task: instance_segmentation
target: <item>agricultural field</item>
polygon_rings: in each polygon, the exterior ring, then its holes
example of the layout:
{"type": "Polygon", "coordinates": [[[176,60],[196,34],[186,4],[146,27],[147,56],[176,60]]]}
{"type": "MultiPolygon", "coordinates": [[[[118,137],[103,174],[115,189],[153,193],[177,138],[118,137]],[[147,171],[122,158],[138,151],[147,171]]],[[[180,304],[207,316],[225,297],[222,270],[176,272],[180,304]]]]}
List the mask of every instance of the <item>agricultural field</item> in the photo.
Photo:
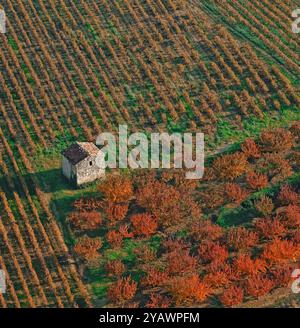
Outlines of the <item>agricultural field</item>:
{"type": "Polygon", "coordinates": [[[6,273],[7,292],[0,295],[0,307],[166,307],[185,306],[208,307],[300,307],[299,296],[292,294],[289,286],[292,271],[300,262],[300,181],[299,177],[300,155],[300,66],[299,35],[292,32],[292,11],[300,7],[300,0],[117,0],[5,0],[0,2],[7,16],[5,34],[0,34],[0,269],[6,273]],[[95,141],[100,131],[117,132],[119,124],[127,124],[132,132],[205,132],[206,167],[204,178],[198,181],[183,180],[183,172],[124,170],[108,174],[107,180],[76,189],[63,178],[61,171],[61,152],[75,141],[95,141]]]}

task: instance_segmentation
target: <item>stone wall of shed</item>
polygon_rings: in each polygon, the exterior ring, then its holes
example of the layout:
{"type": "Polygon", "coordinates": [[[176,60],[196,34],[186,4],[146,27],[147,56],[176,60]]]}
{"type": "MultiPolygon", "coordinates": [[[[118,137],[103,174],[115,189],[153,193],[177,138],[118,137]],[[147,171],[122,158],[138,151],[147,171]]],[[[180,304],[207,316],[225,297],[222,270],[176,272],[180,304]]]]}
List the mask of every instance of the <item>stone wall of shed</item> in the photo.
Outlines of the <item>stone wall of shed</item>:
{"type": "Polygon", "coordinates": [[[77,186],[81,186],[80,185],[92,182],[100,178],[104,177],[105,174],[105,170],[101,169],[99,169],[96,165],[96,157],[92,157],[90,156],[85,159],[76,165],[77,186]],[[92,165],[89,164],[92,163],[92,165]]]}

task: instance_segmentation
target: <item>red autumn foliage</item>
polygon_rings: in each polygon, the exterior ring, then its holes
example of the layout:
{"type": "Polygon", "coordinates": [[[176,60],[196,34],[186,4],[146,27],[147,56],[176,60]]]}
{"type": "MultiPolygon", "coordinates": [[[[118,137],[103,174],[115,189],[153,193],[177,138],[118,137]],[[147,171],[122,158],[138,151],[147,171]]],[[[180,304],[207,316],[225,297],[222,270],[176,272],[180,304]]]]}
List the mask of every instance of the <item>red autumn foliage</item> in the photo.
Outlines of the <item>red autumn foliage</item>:
{"type": "Polygon", "coordinates": [[[284,226],[280,221],[278,218],[273,219],[269,218],[264,218],[266,219],[259,219],[254,223],[256,230],[262,238],[268,239],[272,239],[276,237],[280,237],[285,235],[286,234],[286,230],[284,226]]]}
{"type": "Polygon", "coordinates": [[[232,202],[238,205],[244,201],[247,198],[248,194],[249,193],[237,184],[233,183],[229,183],[225,185],[225,193],[229,202],[232,202]]]}
{"type": "Polygon", "coordinates": [[[219,298],[222,304],[227,307],[231,307],[240,305],[243,301],[244,295],[243,289],[241,287],[235,286],[231,286],[223,292],[223,293],[219,298]]]}
{"type": "Polygon", "coordinates": [[[86,231],[93,230],[97,229],[102,225],[103,221],[100,213],[92,211],[93,212],[72,212],[67,218],[67,220],[72,228],[78,231],[86,231]]]}
{"type": "Polygon", "coordinates": [[[216,224],[213,224],[211,220],[202,220],[200,221],[193,222],[190,228],[192,237],[198,241],[212,240],[210,241],[213,241],[219,239],[223,236],[224,232],[222,227],[216,224]]]}
{"type": "Polygon", "coordinates": [[[274,282],[272,281],[264,275],[260,274],[249,276],[245,283],[245,287],[246,293],[250,296],[257,298],[264,295],[268,294],[272,289],[274,286],[274,282]]]}
{"type": "Polygon", "coordinates": [[[118,260],[114,260],[112,261],[108,261],[106,265],[106,270],[108,274],[109,277],[118,277],[118,278],[122,276],[122,275],[125,271],[125,265],[121,262],[123,261],[118,260]]]}
{"type": "Polygon", "coordinates": [[[195,272],[197,264],[197,259],[189,254],[189,252],[185,250],[180,250],[182,251],[174,251],[170,253],[167,254],[168,272],[171,274],[175,274],[190,273],[195,272]]]}
{"type": "Polygon", "coordinates": [[[243,254],[234,259],[233,266],[237,273],[241,275],[251,275],[256,274],[260,272],[266,272],[267,268],[267,264],[264,260],[259,258],[255,259],[251,259],[250,255],[243,254]]]}
{"type": "Polygon", "coordinates": [[[273,276],[274,285],[277,287],[288,287],[289,284],[291,280],[291,275],[293,270],[288,266],[279,266],[275,268],[271,271],[271,272],[273,276]]]}
{"type": "Polygon", "coordinates": [[[109,287],[107,294],[109,300],[115,304],[123,304],[133,299],[136,293],[137,289],[137,283],[133,281],[130,277],[120,279],[115,283],[109,287]]]}
{"type": "Polygon", "coordinates": [[[260,150],[258,146],[252,138],[247,138],[241,146],[242,152],[249,158],[259,158],[261,155],[260,150]]]}
{"type": "Polygon", "coordinates": [[[126,202],[130,200],[133,194],[133,189],[132,184],[129,178],[121,175],[112,175],[106,179],[101,183],[98,186],[98,191],[99,191],[104,194],[105,200],[109,203],[115,203],[126,202]]]}
{"type": "Polygon", "coordinates": [[[245,154],[244,154],[240,152],[235,152],[237,153],[223,155],[216,158],[213,163],[212,166],[213,170],[217,177],[221,180],[233,180],[245,173],[247,166],[247,160],[245,154]]]}
{"type": "Polygon", "coordinates": [[[85,260],[89,262],[92,262],[97,260],[100,256],[101,255],[97,252],[102,246],[102,242],[100,238],[91,238],[87,236],[85,236],[80,238],[74,247],[74,252],[79,256],[85,260]]]}
{"type": "Polygon", "coordinates": [[[152,294],[151,293],[150,298],[146,305],[146,308],[169,308],[171,304],[171,300],[167,297],[159,294],[152,294]]]}
{"type": "Polygon", "coordinates": [[[283,214],[283,221],[284,225],[290,228],[298,228],[300,225],[300,207],[296,205],[290,205],[286,207],[283,214]]]}
{"type": "Polygon", "coordinates": [[[124,203],[123,204],[119,204],[109,203],[104,209],[108,219],[112,222],[122,221],[125,218],[128,211],[128,204],[124,203]]]}
{"type": "Polygon", "coordinates": [[[265,175],[253,172],[248,172],[246,175],[246,181],[250,188],[254,190],[259,190],[265,188],[268,184],[268,177],[265,175]]]}
{"type": "Polygon", "coordinates": [[[120,225],[120,226],[118,230],[120,234],[121,234],[123,238],[133,238],[134,236],[134,234],[133,233],[128,231],[129,229],[129,224],[124,224],[120,225]]]}
{"type": "Polygon", "coordinates": [[[100,210],[103,208],[103,202],[102,200],[86,198],[80,198],[76,200],[75,200],[73,204],[74,208],[79,212],[95,211],[100,210]]]}
{"type": "Polygon", "coordinates": [[[208,273],[204,276],[203,281],[213,288],[217,288],[221,287],[226,286],[229,284],[230,280],[229,276],[228,278],[228,273],[220,269],[216,270],[214,272],[208,273]]]}
{"type": "Polygon", "coordinates": [[[295,261],[300,255],[300,249],[299,245],[295,244],[291,241],[287,240],[281,240],[277,238],[271,242],[266,245],[263,252],[263,258],[275,263],[286,262],[290,260],[295,261]]]}
{"type": "Polygon", "coordinates": [[[263,151],[270,152],[282,152],[290,150],[291,148],[294,144],[294,138],[291,132],[282,128],[277,128],[279,129],[274,129],[261,133],[260,137],[260,141],[262,146],[263,151]]]}
{"type": "Polygon", "coordinates": [[[147,262],[152,261],[156,259],[156,252],[147,245],[142,245],[134,250],[134,252],[136,256],[138,261],[143,262],[147,262]]]}
{"type": "Polygon", "coordinates": [[[179,192],[175,187],[167,185],[168,184],[155,180],[151,180],[147,182],[137,190],[137,204],[144,208],[153,215],[158,218],[160,225],[165,226],[169,226],[174,223],[177,223],[184,218],[184,214],[182,211],[180,206],[181,202],[181,196],[179,192]]]}
{"type": "Polygon", "coordinates": [[[164,271],[161,271],[155,268],[149,268],[147,271],[146,275],[142,280],[142,284],[145,286],[156,287],[162,285],[164,285],[170,279],[168,273],[164,271]]]}
{"type": "Polygon", "coordinates": [[[162,243],[167,252],[178,251],[189,250],[190,248],[190,246],[182,240],[180,239],[168,239],[162,243]]]}
{"type": "Polygon", "coordinates": [[[274,209],[274,205],[272,200],[271,198],[264,195],[259,199],[254,202],[254,206],[257,211],[265,217],[271,215],[274,209]]]}
{"type": "Polygon", "coordinates": [[[200,245],[198,250],[200,258],[204,263],[210,263],[212,262],[216,264],[220,264],[224,263],[227,259],[229,254],[227,249],[225,246],[221,246],[218,242],[214,242],[209,241],[205,242],[204,242],[200,245]]]}
{"type": "Polygon", "coordinates": [[[278,196],[278,199],[282,205],[285,205],[296,204],[299,202],[300,198],[298,194],[288,185],[283,185],[285,186],[282,186],[278,196]]]}
{"type": "Polygon", "coordinates": [[[119,248],[122,246],[123,238],[122,234],[119,232],[114,230],[110,230],[106,235],[107,240],[108,242],[112,247],[119,248]]]}
{"type": "Polygon", "coordinates": [[[148,237],[156,232],[158,226],[157,221],[155,217],[149,214],[145,213],[141,214],[136,214],[131,216],[130,220],[133,226],[134,230],[134,234],[136,235],[148,237]]]}
{"type": "Polygon", "coordinates": [[[237,251],[244,250],[245,250],[256,245],[258,241],[258,237],[257,233],[246,229],[247,228],[241,227],[233,227],[228,230],[226,237],[226,242],[228,246],[237,251]]]}
{"type": "Polygon", "coordinates": [[[207,284],[200,280],[198,275],[195,274],[189,277],[181,277],[175,278],[170,281],[169,291],[177,305],[190,304],[197,302],[202,302],[210,295],[211,291],[211,287],[207,285],[207,284]]]}

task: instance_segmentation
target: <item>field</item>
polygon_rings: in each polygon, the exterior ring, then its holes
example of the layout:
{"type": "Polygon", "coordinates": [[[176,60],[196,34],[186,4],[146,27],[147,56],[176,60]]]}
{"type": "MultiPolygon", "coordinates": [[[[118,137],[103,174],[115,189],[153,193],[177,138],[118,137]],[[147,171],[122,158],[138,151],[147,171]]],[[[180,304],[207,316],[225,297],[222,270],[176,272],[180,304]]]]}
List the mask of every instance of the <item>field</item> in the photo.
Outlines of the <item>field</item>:
{"type": "MultiPolygon", "coordinates": [[[[185,228],[169,232],[162,222],[158,222],[159,229],[146,238],[125,238],[124,244],[110,245],[105,234],[118,228],[107,224],[107,202],[100,206],[106,225],[102,228],[88,233],[90,238],[103,237],[102,257],[97,266],[84,263],[75,250],[84,234],[73,231],[67,218],[74,209],[73,204],[78,199],[98,200],[100,193],[96,184],[75,191],[62,177],[60,170],[60,152],[76,140],[93,142],[100,131],[116,131],[119,124],[127,123],[132,131],[205,132],[209,166],[220,153],[235,153],[249,136],[261,147],[260,161],[268,161],[291,174],[275,179],[270,174],[264,191],[256,194],[246,183],[244,171],[231,181],[250,193],[233,207],[224,202],[224,184],[230,182],[217,177],[211,182],[204,181],[194,188],[191,201],[201,208],[202,218],[211,219],[224,230],[232,226],[250,225],[256,214],[253,202],[268,196],[275,207],[262,217],[274,216],[278,206],[291,206],[277,199],[278,194],[285,185],[289,185],[294,193],[299,193],[299,138],[296,124],[300,119],[300,65],[299,36],[291,31],[291,12],[300,6],[299,0],[230,0],[226,1],[176,0],[60,0],[3,0],[2,4],[7,16],[7,33],[0,36],[0,268],[6,272],[8,287],[5,297],[0,294],[0,307],[85,307],[127,304],[107,299],[107,290],[117,280],[106,273],[105,267],[109,261],[120,260],[126,264],[125,273],[139,283],[144,274],[143,266],[136,263],[135,249],[145,244],[158,251],[164,259],[168,256],[164,243],[174,234],[178,240],[185,237],[185,228]],[[278,153],[276,141],[272,145],[276,147],[265,151],[261,133],[267,130],[284,131],[292,134],[293,139],[288,147],[281,145],[284,151],[280,158],[269,158],[265,153],[278,153]],[[205,206],[207,198],[202,189],[203,185],[212,189],[217,198],[205,206]]],[[[163,295],[172,293],[171,304],[186,304],[175,292],[165,288],[157,289],[150,284],[153,291],[163,295]]],[[[150,303],[139,286],[136,296],[130,299],[131,305],[150,303]]],[[[282,238],[295,238],[297,227],[286,226],[282,238]]],[[[131,179],[134,192],[138,189],[137,177],[125,172],[131,179]]],[[[128,223],[135,204],[129,203],[129,211],[122,219],[128,223]]],[[[250,159],[250,168],[266,173],[257,163],[250,159]]],[[[257,248],[261,249],[266,241],[261,235],[257,248]]],[[[285,294],[281,305],[292,303],[285,294]]],[[[182,275],[175,270],[168,279],[182,275]]],[[[277,299],[273,298],[267,305],[276,306],[277,299]]],[[[292,206],[298,206],[299,200],[292,200],[292,206]]],[[[222,306],[214,301],[207,305],[222,306]]],[[[159,298],[160,306],[167,300],[159,298]]],[[[197,248],[192,243],[191,254],[197,248]]]]}

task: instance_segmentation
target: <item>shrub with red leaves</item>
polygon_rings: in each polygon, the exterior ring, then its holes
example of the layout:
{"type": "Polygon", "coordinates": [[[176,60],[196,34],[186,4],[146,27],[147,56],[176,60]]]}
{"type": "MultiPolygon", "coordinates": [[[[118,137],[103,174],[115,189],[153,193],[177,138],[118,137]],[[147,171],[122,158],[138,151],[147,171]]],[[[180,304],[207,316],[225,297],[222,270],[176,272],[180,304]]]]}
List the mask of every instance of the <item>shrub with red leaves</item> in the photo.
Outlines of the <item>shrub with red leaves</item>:
{"type": "Polygon", "coordinates": [[[109,203],[104,209],[108,219],[113,223],[115,222],[124,220],[128,211],[128,204],[124,203],[125,204],[119,204],[109,203]]]}
{"type": "Polygon", "coordinates": [[[252,138],[248,138],[242,143],[241,148],[243,153],[249,158],[258,158],[262,155],[261,154],[260,150],[258,146],[252,138]]]}
{"type": "Polygon", "coordinates": [[[156,232],[158,226],[157,221],[155,217],[149,214],[145,213],[141,214],[136,214],[131,216],[130,220],[133,226],[134,230],[134,234],[137,235],[148,237],[156,232]]]}
{"type": "Polygon", "coordinates": [[[170,281],[169,291],[177,305],[190,304],[197,302],[202,302],[210,295],[211,291],[211,287],[202,281],[200,279],[198,275],[193,275],[189,277],[179,277],[175,278],[170,281]]]}
{"type": "Polygon", "coordinates": [[[229,254],[227,249],[225,246],[221,246],[218,242],[214,242],[209,241],[205,242],[204,242],[200,245],[198,250],[200,258],[204,263],[210,263],[212,262],[216,264],[220,264],[224,263],[227,259],[229,254]]]}
{"type": "Polygon", "coordinates": [[[167,272],[161,271],[155,268],[149,268],[146,273],[146,275],[142,280],[142,285],[146,286],[155,287],[165,284],[169,279],[169,276],[167,272]]]}
{"type": "Polygon", "coordinates": [[[299,206],[295,205],[290,205],[286,207],[285,210],[283,214],[283,222],[285,225],[286,226],[290,228],[298,228],[300,225],[300,210],[299,206]]]}
{"type": "Polygon", "coordinates": [[[224,292],[219,298],[222,304],[227,307],[231,307],[240,305],[243,301],[244,295],[243,289],[240,287],[236,286],[232,286],[225,290],[224,292]]]}
{"type": "Polygon", "coordinates": [[[225,193],[227,198],[229,202],[232,202],[238,205],[244,201],[247,198],[248,194],[249,193],[237,184],[233,183],[229,183],[225,185],[225,193]]]}
{"type": "Polygon", "coordinates": [[[168,272],[171,274],[193,273],[196,269],[197,263],[197,259],[189,254],[189,251],[183,250],[179,251],[174,251],[167,254],[168,272]]]}
{"type": "Polygon", "coordinates": [[[290,150],[291,148],[294,144],[294,138],[291,132],[287,130],[282,128],[277,128],[279,129],[274,129],[266,131],[262,133],[261,134],[260,139],[263,151],[270,152],[282,152],[290,150]]]}
{"type": "Polygon", "coordinates": [[[118,278],[122,276],[122,275],[125,271],[125,265],[121,262],[123,261],[118,260],[115,260],[107,262],[106,266],[106,270],[108,274],[109,277],[118,277],[118,278]]]}
{"type": "Polygon", "coordinates": [[[262,238],[268,239],[272,239],[276,237],[280,237],[285,235],[287,232],[284,226],[280,221],[278,218],[273,219],[269,218],[264,218],[266,219],[259,219],[254,223],[256,230],[262,238]]]}
{"type": "Polygon", "coordinates": [[[211,220],[201,220],[199,221],[193,222],[190,228],[191,233],[192,237],[196,239],[198,241],[202,241],[209,240],[214,241],[221,238],[222,237],[224,232],[222,227],[217,224],[213,224],[211,220]]]}
{"type": "Polygon", "coordinates": [[[109,287],[107,294],[109,300],[115,304],[123,304],[133,299],[136,293],[137,289],[137,283],[133,281],[130,277],[120,279],[115,283],[109,287]]]}
{"type": "Polygon", "coordinates": [[[284,205],[297,204],[298,201],[299,203],[300,198],[298,194],[288,185],[283,185],[285,186],[282,186],[278,196],[278,201],[279,199],[280,203],[284,205]]]}
{"type": "Polygon", "coordinates": [[[244,250],[245,250],[256,245],[258,241],[258,237],[257,233],[254,232],[246,229],[247,228],[241,227],[234,227],[229,229],[226,236],[226,241],[228,246],[237,251],[244,250]]]}
{"type": "Polygon", "coordinates": [[[109,244],[113,247],[120,248],[122,245],[123,241],[123,237],[121,233],[117,231],[113,230],[111,230],[106,234],[106,238],[109,244]]]}
{"type": "Polygon", "coordinates": [[[289,261],[291,260],[296,261],[297,257],[299,257],[300,255],[300,249],[299,245],[295,244],[291,241],[287,240],[281,240],[277,238],[271,242],[266,245],[263,252],[263,257],[269,261],[277,263],[289,261]]]}
{"type": "Polygon", "coordinates": [[[267,264],[265,260],[258,258],[253,260],[249,255],[243,254],[234,259],[233,266],[237,273],[241,275],[251,275],[256,274],[260,272],[266,272],[267,268],[267,264]]]}
{"type": "Polygon", "coordinates": [[[264,188],[267,187],[268,183],[268,177],[265,175],[253,172],[248,172],[246,175],[246,181],[250,188],[254,190],[259,190],[264,188]]]}
{"type": "Polygon", "coordinates": [[[146,308],[169,308],[171,304],[171,300],[167,297],[159,294],[151,294],[148,303],[146,304],[146,308]]]}
{"type": "Polygon", "coordinates": [[[288,287],[289,284],[291,280],[291,275],[293,270],[288,266],[282,266],[284,267],[279,266],[275,268],[271,271],[271,272],[273,276],[274,285],[277,287],[288,287]]]}
{"type": "Polygon", "coordinates": [[[88,212],[84,211],[86,212],[73,212],[67,217],[67,221],[68,221],[70,225],[74,230],[82,232],[83,231],[90,231],[98,229],[102,224],[103,222],[101,215],[99,212],[92,211],[88,212]]]}
{"type": "Polygon", "coordinates": [[[274,285],[273,281],[272,281],[264,275],[260,274],[249,276],[245,283],[245,289],[247,294],[253,297],[257,298],[264,295],[268,294],[272,289],[274,285]]]}

